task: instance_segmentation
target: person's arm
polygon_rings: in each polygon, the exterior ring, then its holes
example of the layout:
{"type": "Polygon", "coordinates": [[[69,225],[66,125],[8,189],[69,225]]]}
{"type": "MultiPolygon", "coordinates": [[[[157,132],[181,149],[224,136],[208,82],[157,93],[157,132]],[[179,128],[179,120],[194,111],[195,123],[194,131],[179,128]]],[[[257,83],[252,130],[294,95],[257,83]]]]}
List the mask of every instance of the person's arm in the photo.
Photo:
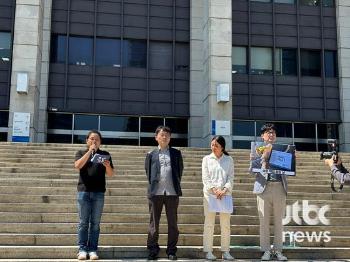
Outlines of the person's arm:
{"type": "Polygon", "coordinates": [[[114,169],[113,166],[109,160],[105,160],[103,163],[103,164],[106,169],[106,173],[108,177],[113,177],[111,176],[115,175],[114,169]]]}
{"type": "Polygon", "coordinates": [[[227,192],[233,193],[232,192],[234,176],[234,165],[232,157],[230,157],[230,166],[227,175],[227,181],[224,186],[223,191],[224,191],[223,194],[225,194],[227,192]]]}
{"type": "MultiPolygon", "coordinates": [[[[82,156],[74,162],[74,167],[80,170],[80,169],[84,167],[84,166],[90,158],[91,154],[94,152],[96,152],[97,148],[94,144],[90,146],[88,151],[82,156]]],[[[77,152],[76,158],[77,158],[78,154],[77,152]]]]}
{"type": "Polygon", "coordinates": [[[332,175],[338,182],[342,184],[347,183],[345,184],[350,184],[350,174],[347,169],[343,167],[342,169],[338,168],[342,166],[342,162],[339,156],[338,158],[338,162],[336,163],[334,163],[334,159],[325,159],[325,163],[330,167],[332,175]]]}
{"type": "Polygon", "coordinates": [[[204,157],[202,161],[202,180],[204,187],[205,191],[209,193],[215,192],[212,190],[216,188],[212,185],[212,183],[209,172],[208,163],[207,157],[204,157]]]}
{"type": "Polygon", "coordinates": [[[145,170],[146,174],[149,184],[151,183],[150,178],[150,166],[151,156],[151,152],[148,152],[145,159],[145,170]]]}
{"type": "Polygon", "coordinates": [[[179,153],[179,180],[181,181],[182,176],[184,167],[182,154],[180,150],[179,153]]]}

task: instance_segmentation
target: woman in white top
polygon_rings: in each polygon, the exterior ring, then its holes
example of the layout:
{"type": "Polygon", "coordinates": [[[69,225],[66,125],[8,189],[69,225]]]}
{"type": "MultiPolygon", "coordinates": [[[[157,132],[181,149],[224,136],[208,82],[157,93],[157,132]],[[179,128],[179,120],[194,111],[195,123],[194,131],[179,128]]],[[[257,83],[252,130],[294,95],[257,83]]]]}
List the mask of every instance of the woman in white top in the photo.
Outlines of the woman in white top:
{"type": "MultiPolygon", "coordinates": [[[[225,150],[225,139],[221,136],[214,136],[211,142],[211,147],[212,153],[204,157],[202,161],[202,176],[204,197],[203,201],[205,220],[203,238],[203,251],[207,253],[205,258],[208,260],[215,260],[216,258],[213,254],[213,238],[216,212],[209,212],[209,197],[214,197],[220,200],[224,200],[224,196],[231,196],[234,176],[234,169],[233,160],[225,150]]],[[[225,260],[234,260],[230,253],[230,213],[224,213],[220,212],[221,244],[222,258],[225,260]]]]}

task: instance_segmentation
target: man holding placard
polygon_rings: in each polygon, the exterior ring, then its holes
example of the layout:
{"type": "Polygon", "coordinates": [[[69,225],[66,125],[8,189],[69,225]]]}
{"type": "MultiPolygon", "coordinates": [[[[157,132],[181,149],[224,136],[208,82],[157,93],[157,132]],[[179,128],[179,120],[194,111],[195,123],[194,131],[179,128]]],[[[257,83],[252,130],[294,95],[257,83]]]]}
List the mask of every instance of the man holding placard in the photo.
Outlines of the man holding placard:
{"type": "Polygon", "coordinates": [[[256,176],[253,193],[257,194],[257,205],[260,223],[260,243],[261,249],[264,253],[260,259],[264,261],[270,260],[275,256],[277,260],[284,261],[288,259],[282,254],[283,238],[283,227],[282,222],[286,207],[287,183],[286,175],[295,175],[295,163],[294,146],[273,144],[276,142],[276,127],[272,124],[265,124],[261,129],[261,137],[264,142],[252,142],[251,160],[250,167],[250,172],[256,176]],[[274,236],[273,249],[271,249],[270,242],[270,216],[271,210],[274,220],[274,236]]]}

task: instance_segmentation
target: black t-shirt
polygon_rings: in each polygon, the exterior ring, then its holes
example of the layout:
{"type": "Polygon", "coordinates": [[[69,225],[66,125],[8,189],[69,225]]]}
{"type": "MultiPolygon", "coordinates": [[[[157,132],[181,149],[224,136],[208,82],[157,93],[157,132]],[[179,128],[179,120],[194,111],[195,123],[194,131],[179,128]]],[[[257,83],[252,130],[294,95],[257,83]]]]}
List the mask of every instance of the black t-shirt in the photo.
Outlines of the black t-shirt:
{"type": "MultiPolygon", "coordinates": [[[[106,181],[105,177],[106,169],[101,163],[95,163],[91,162],[92,155],[90,155],[89,159],[86,163],[80,170],[79,175],[79,179],[77,189],[80,192],[106,192],[106,181]]],[[[78,160],[89,150],[87,149],[83,150],[79,150],[75,156],[75,160],[78,160]]],[[[98,149],[96,153],[102,155],[110,155],[109,152],[98,149]]],[[[112,169],[113,167],[112,160],[110,157],[110,162],[112,169]]]]}

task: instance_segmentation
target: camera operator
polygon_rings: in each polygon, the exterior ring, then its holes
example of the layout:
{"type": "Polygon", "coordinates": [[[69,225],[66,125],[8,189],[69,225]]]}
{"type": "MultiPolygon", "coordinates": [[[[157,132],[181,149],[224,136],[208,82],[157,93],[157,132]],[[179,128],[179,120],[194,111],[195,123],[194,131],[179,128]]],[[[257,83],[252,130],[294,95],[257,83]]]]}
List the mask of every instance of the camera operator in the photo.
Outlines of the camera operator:
{"type": "Polygon", "coordinates": [[[348,170],[343,166],[340,156],[333,155],[332,158],[324,160],[326,165],[327,165],[330,167],[332,175],[340,184],[350,184],[350,174],[348,170]]]}

